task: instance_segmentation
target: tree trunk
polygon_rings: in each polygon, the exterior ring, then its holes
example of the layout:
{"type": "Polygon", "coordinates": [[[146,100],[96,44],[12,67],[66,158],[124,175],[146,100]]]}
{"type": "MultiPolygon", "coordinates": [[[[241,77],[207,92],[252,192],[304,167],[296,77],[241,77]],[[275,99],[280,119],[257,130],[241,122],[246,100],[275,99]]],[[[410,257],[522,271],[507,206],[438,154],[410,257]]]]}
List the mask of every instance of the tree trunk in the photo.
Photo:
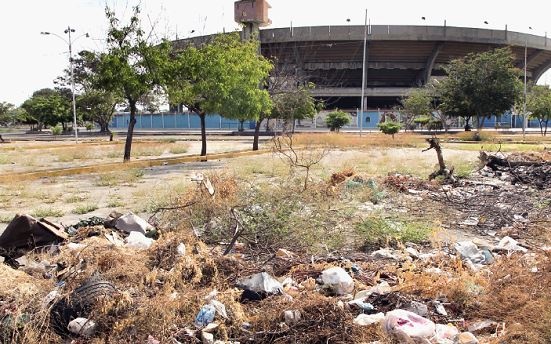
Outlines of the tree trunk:
{"type": "Polygon", "coordinates": [[[109,123],[107,122],[98,122],[98,123],[100,126],[100,133],[108,133],[109,131],[109,123]]]}
{"type": "Polygon", "coordinates": [[[131,152],[131,148],[133,136],[133,132],[136,121],[136,101],[132,100],[129,100],[130,110],[130,117],[126,140],[125,145],[123,162],[127,162],[130,160],[131,152]]]}
{"type": "Polygon", "coordinates": [[[200,121],[201,127],[201,137],[202,143],[201,148],[201,152],[200,156],[205,156],[207,155],[207,151],[206,132],[206,114],[203,112],[199,112],[200,121]]]}
{"type": "Polygon", "coordinates": [[[255,151],[256,151],[260,148],[258,147],[259,143],[259,135],[262,119],[261,117],[260,119],[256,121],[255,129],[254,134],[253,142],[253,146],[252,150],[255,151]]]}

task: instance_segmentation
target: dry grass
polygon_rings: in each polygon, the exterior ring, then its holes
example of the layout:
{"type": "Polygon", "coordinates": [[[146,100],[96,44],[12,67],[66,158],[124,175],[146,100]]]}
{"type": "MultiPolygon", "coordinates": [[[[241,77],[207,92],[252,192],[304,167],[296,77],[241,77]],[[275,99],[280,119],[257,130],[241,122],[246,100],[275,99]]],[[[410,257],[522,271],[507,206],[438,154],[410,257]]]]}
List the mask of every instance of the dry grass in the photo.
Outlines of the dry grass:
{"type": "Polygon", "coordinates": [[[293,136],[294,140],[297,145],[328,145],[328,146],[342,149],[355,148],[384,147],[418,147],[424,144],[424,138],[420,135],[409,133],[405,133],[397,134],[393,140],[389,135],[385,135],[381,133],[373,133],[365,133],[363,137],[355,135],[340,133],[328,133],[302,134],[296,134],[293,136]]]}

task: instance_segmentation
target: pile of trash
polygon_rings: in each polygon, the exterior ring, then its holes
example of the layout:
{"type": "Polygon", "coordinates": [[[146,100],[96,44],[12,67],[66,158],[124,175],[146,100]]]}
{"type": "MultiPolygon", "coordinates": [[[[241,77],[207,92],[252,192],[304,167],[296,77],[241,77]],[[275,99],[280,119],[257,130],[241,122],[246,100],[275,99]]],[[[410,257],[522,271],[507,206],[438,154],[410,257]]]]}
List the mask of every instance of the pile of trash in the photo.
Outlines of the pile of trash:
{"type": "MultiPolygon", "coordinates": [[[[526,255],[528,250],[511,238],[503,238],[497,247],[481,248],[471,242],[458,242],[453,246],[427,250],[421,247],[383,248],[356,258],[320,258],[316,263],[284,249],[274,255],[279,264],[288,264],[287,273],[277,277],[270,273],[270,266],[249,266],[243,255],[236,253],[224,255],[221,247],[207,247],[191,233],[181,232],[162,233],[134,214],[111,214],[107,219],[92,218],[67,228],[43,219],[38,220],[26,215],[16,216],[0,237],[0,249],[5,261],[1,266],[2,286],[0,290],[0,339],[4,342],[58,341],[62,338],[84,341],[99,338],[113,342],[181,343],[196,342],[206,343],[325,342],[343,343],[364,342],[381,343],[393,340],[403,343],[478,343],[487,333],[498,337],[506,332],[507,326],[496,319],[472,319],[463,305],[438,287],[473,280],[473,298],[485,287],[476,274],[488,274],[493,264],[514,253],[526,255]],[[419,288],[430,278],[433,287],[427,287],[423,296],[419,288]],[[469,269],[462,270],[457,262],[463,262],[469,269]]],[[[533,260],[530,274],[548,273],[543,265],[533,260]]]]}
{"type": "Polygon", "coordinates": [[[500,179],[505,180],[513,184],[524,184],[531,185],[540,189],[546,189],[551,188],[551,154],[545,151],[538,153],[518,153],[507,156],[503,154],[489,154],[485,152],[480,153],[479,159],[484,167],[483,173],[492,174],[500,179]]]}

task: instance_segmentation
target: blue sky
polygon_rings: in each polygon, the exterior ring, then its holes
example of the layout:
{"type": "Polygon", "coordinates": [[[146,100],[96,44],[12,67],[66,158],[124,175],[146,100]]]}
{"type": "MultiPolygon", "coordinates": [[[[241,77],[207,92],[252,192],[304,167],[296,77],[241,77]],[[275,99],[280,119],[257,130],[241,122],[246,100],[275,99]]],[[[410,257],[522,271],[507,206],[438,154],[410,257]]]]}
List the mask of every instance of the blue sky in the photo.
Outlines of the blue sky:
{"type": "MultiPolygon", "coordinates": [[[[134,4],[141,3],[144,25],[155,25],[155,32],[161,37],[173,38],[212,33],[236,29],[237,25],[233,21],[233,0],[140,0],[21,0],[13,1],[0,1],[0,40],[2,47],[0,58],[0,100],[19,104],[31,95],[34,90],[45,87],[52,87],[52,82],[67,65],[67,45],[56,37],[39,35],[41,31],[50,31],[63,35],[63,30],[69,25],[75,29],[77,35],[87,32],[91,34],[91,39],[81,38],[75,43],[75,51],[82,49],[102,49],[107,25],[104,14],[105,5],[115,8],[119,16],[129,15],[134,4]]],[[[373,1],[346,0],[334,1],[306,0],[272,0],[271,18],[273,22],[272,27],[301,26],[328,25],[345,25],[350,18],[350,24],[363,25],[366,5],[372,24],[442,25],[445,19],[448,26],[459,26],[501,29],[508,25],[509,30],[532,33],[543,36],[547,31],[551,37],[551,0],[526,0],[514,3],[492,0],[464,0],[460,1],[442,0],[399,0],[373,1]]],[[[547,72],[539,82],[551,84],[551,73],[547,72]]]]}

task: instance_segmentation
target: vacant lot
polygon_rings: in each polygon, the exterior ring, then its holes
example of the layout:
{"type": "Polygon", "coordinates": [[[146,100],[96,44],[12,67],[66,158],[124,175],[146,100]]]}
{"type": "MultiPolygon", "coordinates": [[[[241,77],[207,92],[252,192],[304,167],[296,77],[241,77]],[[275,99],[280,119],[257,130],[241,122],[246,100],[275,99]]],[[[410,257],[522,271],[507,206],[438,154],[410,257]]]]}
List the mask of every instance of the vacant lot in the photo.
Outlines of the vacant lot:
{"type": "MultiPolygon", "coordinates": [[[[398,334],[381,325],[362,326],[354,319],[362,313],[387,313],[395,309],[412,310],[452,331],[473,332],[482,343],[547,343],[551,338],[551,300],[548,293],[550,260],[551,180],[545,175],[551,160],[545,140],[531,144],[489,142],[471,143],[442,141],[444,159],[456,179],[427,179],[439,167],[435,151],[429,150],[422,137],[408,134],[392,138],[374,133],[364,137],[328,134],[300,135],[276,149],[268,140],[257,155],[144,168],[120,168],[103,172],[32,179],[0,185],[0,226],[5,227],[15,213],[26,213],[71,226],[92,216],[107,217],[113,210],[136,213],[156,227],[154,245],[142,251],[103,238],[113,230],[99,226],[84,226],[68,239],[73,246],[61,244],[58,251],[29,253],[18,271],[3,265],[4,287],[0,289],[0,319],[5,319],[0,338],[15,342],[60,341],[50,324],[51,309],[40,305],[52,290],[58,290],[58,300],[98,273],[121,293],[85,315],[100,324],[92,338],[79,338],[83,342],[194,342],[207,335],[195,324],[197,312],[214,297],[225,305],[225,314],[217,313],[211,334],[218,340],[257,343],[327,343],[396,342],[398,334]],[[281,281],[283,295],[259,294],[259,299],[247,300],[236,287],[242,278],[264,271],[281,281]],[[325,269],[339,266],[352,276],[353,288],[343,295],[327,289],[319,277],[325,269]],[[514,170],[510,166],[486,167],[478,161],[481,148],[493,157],[497,151],[508,152],[503,157],[520,165],[514,170]],[[27,262],[49,262],[47,274],[27,262]],[[282,312],[291,310],[300,313],[299,319],[286,320],[282,312]],[[517,246],[501,247],[503,238],[513,239],[517,246]],[[361,307],[348,301],[363,294],[361,307]],[[465,254],[462,244],[475,250],[465,254]]],[[[18,143],[0,146],[2,156],[9,161],[4,173],[94,164],[118,160],[108,152],[120,152],[120,144],[89,143],[78,146],[56,143],[18,143]],[[81,158],[60,162],[60,157],[85,151],[81,158]]],[[[139,159],[196,152],[197,142],[174,140],[137,143],[136,150],[150,150],[139,159]]],[[[208,142],[211,153],[251,147],[247,139],[208,142]]],[[[428,341],[450,344],[436,332],[428,341]]]]}

